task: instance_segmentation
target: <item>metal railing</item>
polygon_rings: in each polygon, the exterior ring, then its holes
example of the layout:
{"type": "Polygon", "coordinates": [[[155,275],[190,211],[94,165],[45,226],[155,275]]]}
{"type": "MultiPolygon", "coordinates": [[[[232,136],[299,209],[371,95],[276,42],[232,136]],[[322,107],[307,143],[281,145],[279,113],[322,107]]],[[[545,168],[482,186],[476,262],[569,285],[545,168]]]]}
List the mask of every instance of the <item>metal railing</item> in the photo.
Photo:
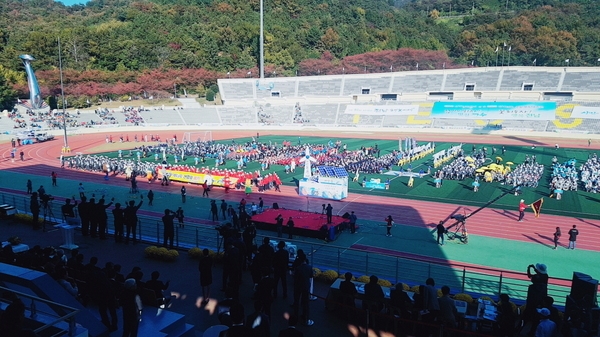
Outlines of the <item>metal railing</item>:
{"type": "MultiPolygon", "coordinates": [[[[51,321],[33,330],[36,334],[55,326],[62,322],[66,322],[68,325],[68,336],[74,336],[76,332],[76,321],[75,317],[79,310],[59,303],[47,300],[31,295],[0,286],[0,290],[3,292],[8,292],[16,294],[22,300],[25,305],[25,309],[29,311],[29,318],[34,319],[42,315],[51,321]],[[59,314],[62,310],[66,314],[59,314]]],[[[11,303],[4,299],[0,299],[0,301],[11,303]]],[[[57,329],[64,331],[61,327],[57,329]]]]}
{"type": "MultiPolygon", "coordinates": [[[[373,274],[394,284],[402,282],[412,286],[422,284],[430,277],[435,279],[437,285],[447,285],[455,292],[478,294],[498,298],[502,292],[517,300],[525,300],[530,282],[524,273],[457,264],[452,264],[415,258],[408,258],[364,251],[346,247],[296,240],[284,240],[295,245],[308,255],[313,266],[325,270],[333,270],[340,274],[350,271],[356,276],[373,274]]],[[[187,249],[199,247],[217,250],[221,249],[222,237],[208,219],[195,219],[187,217],[184,229],[179,227],[175,223],[174,246],[179,249],[187,249]]],[[[164,245],[162,224],[158,217],[138,215],[137,240],[158,245],[164,245]]],[[[571,279],[549,278],[548,294],[556,299],[558,305],[570,292],[571,279]]],[[[22,211],[29,209],[29,196],[0,193],[0,201],[4,204],[9,204],[22,211]]],[[[54,215],[61,217],[60,206],[55,203],[49,203],[54,215]]],[[[115,233],[111,217],[109,217],[107,226],[109,234],[115,233]]],[[[262,242],[263,235],[259,235],[255,242],[262,242]]],[[[272,235],[268,235],[273,239],[279,239],[272,235]]],[[[54,219],[60,223],[62,219],[54,219]]]]}

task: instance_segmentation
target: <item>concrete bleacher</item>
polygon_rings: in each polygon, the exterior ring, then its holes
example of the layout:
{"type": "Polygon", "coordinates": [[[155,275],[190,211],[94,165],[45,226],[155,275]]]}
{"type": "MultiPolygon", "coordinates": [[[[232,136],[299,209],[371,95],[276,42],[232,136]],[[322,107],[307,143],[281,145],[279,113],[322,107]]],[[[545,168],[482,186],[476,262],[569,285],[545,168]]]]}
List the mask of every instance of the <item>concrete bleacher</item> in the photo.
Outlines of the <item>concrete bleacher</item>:
{"type": "Polygon", "coordinates": [[[581,91],[596,92],[600,92],[600,75],[596,73],[587,72],[579,71],[566,71],[564,79],[561,87],[561,91],[581,91]]]}
{"type": "Polygon", "coordinates": [[[277,92],[280,98],[295,97],[296,95],[296,85],[297,81],[296,78],[284,78],[278,79],[266,79],[260,82],[260,88],[257,88],[256,93],[256,99],[261,99],[274,98],[273,94],[277,92]]]}
{"type": "Polygon", "coordinates": [[[254,98],[254,87],[253,87],[255,79],[247,79],[249,80],[225,81],[219,81],[219,85],[220,89],[221,97],[224,101],[231,99],[250,99],[254,98]]]}
{"type": "Polygon", "coordinates": [[[194,125],[206,123],[221,123],[216,107],[213,106],[209,107],[204,107],[189,109],[178,110],[181,117],[186,125],[194,125]]]}
{"type": "Polygon", "coordinates": [[[270,124],[288,124],[293,122],[294,110],[294,105],[271,105],[267,104],[262,106],[261,106],[263,115],[264,114],[270,117],[263,118],[270,124]]]}
{"type": "Polygon", "coordinates": [[[466,83],[475,84],[475,91],[492,91],[496,90],[498,78],[501,71],[493,70],[491,71],[467,72],[451,73],[447,73],[444,85],[442,91],[464,91],[466,83]]]}
{"type": "MultiPolygon", "coordinates": [[[[338,109],[338,104],[327,104],[309,105],[305,104],[301,106],[303,118],[309,121],[304,123],[304,125],[326,124],[333,125],[336,123],[336,117],[338,109]]],[[[340,114],[344,113],[340,110],[340,114]]]]}
{"type": "Polygon", "coordinates": [[[438,91],[442,90],[443,79],[444,77],[443,73],[432,73],[423,72],[416,74],[400,74],[394,77],[391,93],[415,93],[433,91],[438,91]]]}
{"type": "Polygon", "coordinates": [[[504,70],[500,87],[500,91],[515,91],[513,90],[521,91],[525,83],[534,85],[533,91],[557,91],[559,88],[560,79],[562,75],[562,72],[552,71],[526,71],[509,69],[511,70],[504,70]]]}
{"type": "Polygon", "coordinates": [[[234,125],[242,124],[247,123],[257,123],[257,111],[256,107],[234,107],[219,106],[217,109],[220,119],[223,124],[234,125]]]}
{"type": "Polygon", "coordinates": [[[503,129],[507,130],[524,131],[531,131],[542,132],[546,131],[547,121],[523,120],[503,120],[501,123],[503,129]]]}
{"type": "Polygon", "coordinates": [[[316,77],[312,77],[303,77],[299,79],[298,86],[298,96],[340,96],[341,89],[342,85],[342,77],[334,77],[328,76],[316,77]]]}
{"type": "Polygon", "coordinates": [[[171,107],[165,107],[165,110],[153,110],[145,111],[138,113],[143,117],[145,124],[171,124],[175,125],[180,124],[185,124],[185,122],[182,118],[179,112],[181,110],[177,110],[171,107]]]}
{"type": "Polygon", "coordinates": [[[389,86],[392,76],[388,75],[389,76],[384,76],[372,78],[371,77],[361,78],[345,78],[344,81],[343,91],[342,95],[358,95],[362,94],[362,89],[370,89],[370,94],[374,94],[389,93],[389,86]]]}

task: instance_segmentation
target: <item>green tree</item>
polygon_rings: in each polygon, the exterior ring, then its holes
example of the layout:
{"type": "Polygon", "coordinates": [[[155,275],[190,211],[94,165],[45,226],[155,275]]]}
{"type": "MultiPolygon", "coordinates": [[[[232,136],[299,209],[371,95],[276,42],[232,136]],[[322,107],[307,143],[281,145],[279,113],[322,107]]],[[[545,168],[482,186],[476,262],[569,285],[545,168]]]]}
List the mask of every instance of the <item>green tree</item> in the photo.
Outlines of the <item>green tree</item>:
{"type": "Polygon", "coordinates": [[[5,109],[12,109],[14,105],[16,98],[16,94],[7,82],[6,78],[0,73],[0,108],[5,109]]]}

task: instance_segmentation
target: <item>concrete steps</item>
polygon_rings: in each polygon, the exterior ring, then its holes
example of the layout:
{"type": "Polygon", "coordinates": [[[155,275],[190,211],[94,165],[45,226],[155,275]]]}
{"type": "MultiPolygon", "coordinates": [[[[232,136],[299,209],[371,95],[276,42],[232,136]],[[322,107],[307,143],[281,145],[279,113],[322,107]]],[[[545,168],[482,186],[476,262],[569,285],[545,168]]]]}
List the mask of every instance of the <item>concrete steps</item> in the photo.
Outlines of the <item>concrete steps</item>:
{"type": "Polygon", "coordinates": [[[178,100],[181,104],[182,103],[184,109],[197,109],[202,108],[202,105],[195,100],[197,99],[191,98],[178,98],[178,100]]]}

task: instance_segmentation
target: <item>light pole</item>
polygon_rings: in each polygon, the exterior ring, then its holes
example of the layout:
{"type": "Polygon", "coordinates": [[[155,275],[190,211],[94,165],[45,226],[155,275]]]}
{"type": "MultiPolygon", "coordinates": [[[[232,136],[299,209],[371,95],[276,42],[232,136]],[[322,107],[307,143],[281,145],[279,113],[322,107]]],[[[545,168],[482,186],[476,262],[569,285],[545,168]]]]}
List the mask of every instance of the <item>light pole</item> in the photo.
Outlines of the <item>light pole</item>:
{"type": "Polygon", "coordinates": [[[64,141],[64,152],[70,152],[70,149],[68,143],[67,135],[66,116],[66,104],[64,92],[63,76],[62,65],[62,59],[61,48],[60,37],[58,37],[58,41],[59,63],[60,83],[61,87],[62,105],[63,115],[63,119],[64,141]]]}
{"type": "Polygon", "coordinates": [[[264,79],[264,10],[263,1],[265,0],[260,0],[260,53],[260,80],[264,79]]]}

